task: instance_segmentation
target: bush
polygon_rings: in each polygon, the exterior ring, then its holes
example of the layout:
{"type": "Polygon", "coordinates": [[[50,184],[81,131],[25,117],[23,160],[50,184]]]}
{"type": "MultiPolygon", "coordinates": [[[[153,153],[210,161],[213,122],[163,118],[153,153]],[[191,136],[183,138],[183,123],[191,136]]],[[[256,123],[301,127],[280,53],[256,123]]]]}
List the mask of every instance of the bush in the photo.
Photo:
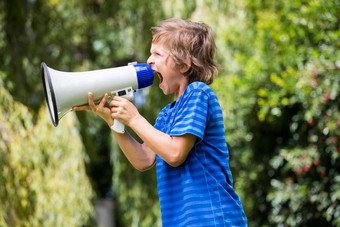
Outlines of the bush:
{"type": "Polygon", "coordinates": [[[83,148],[78,132],[74,131],[75,118],[70,115],[62,119],[68,127],[62,127],[54,128],[51,123],[46,108],[42,108],[38,114],[37,122],[33,122],[33,116],[27,107],[15,101],[4,87],[2,81],[4,75],[0,71],[0,100],[1,104],[0,121],[0,226],[79,226],[87,224],[93,213],[91,200],[93,195],[91,187],[85,173],[83,148]]]}
{"type": "Polygon", "coordinates": [[[340,60],[339,3],[335,1],[318,0],[307,2],[290,0],[288,1],[247,1],[241,10],[246,16],[238,20],[237,26],[229,28],[224,37],[226,45],[232,56],[228,70],[224,70],[228,76],[219,78],[214,86],[219,95],[225,110],[227,137],[231,150],[231,168],[236,177],[235,186],[243,202],[251,225],[326,226],[340,226],[339,182],[340,126],[339,106],[340,102],[340,60]]]}

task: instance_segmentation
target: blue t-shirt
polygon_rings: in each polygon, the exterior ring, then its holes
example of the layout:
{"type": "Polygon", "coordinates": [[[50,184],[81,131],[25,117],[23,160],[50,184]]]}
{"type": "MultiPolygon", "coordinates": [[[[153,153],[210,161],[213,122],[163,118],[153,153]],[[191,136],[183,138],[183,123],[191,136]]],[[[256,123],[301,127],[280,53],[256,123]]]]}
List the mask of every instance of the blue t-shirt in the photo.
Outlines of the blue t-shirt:
{"type": "Polygon", "coordinates": [[[173,167],[167,164],[164,160],[157,156],[156,160],[157,176],[157,181],[161,210],[163,226],[247,226],[247,219],[238,196],[232,186],[233,182],[231,172],[229,166],[229,152],[226,144],[222,111],[216,96],[209,86],[201,82],[193,82],[187,88],[177,101],[166,106],[159,114],[154,127],[163,132],[173,136],[179,136],[188,133],[195,135],[198,138],[195,144],[184,163],[177,167],[173,167]]]}

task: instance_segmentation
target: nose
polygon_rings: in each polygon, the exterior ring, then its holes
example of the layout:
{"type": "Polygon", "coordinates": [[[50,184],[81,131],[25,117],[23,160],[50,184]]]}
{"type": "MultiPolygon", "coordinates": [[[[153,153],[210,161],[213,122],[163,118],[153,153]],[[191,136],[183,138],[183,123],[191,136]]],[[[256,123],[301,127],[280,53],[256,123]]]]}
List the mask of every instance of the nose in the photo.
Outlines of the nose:
{"type": "Polygon", "coordinates": [[[152,65],[150,64],[154,64],[154,60],[151,54],[150,56],[147,60],[147,64],[152,65]]]}

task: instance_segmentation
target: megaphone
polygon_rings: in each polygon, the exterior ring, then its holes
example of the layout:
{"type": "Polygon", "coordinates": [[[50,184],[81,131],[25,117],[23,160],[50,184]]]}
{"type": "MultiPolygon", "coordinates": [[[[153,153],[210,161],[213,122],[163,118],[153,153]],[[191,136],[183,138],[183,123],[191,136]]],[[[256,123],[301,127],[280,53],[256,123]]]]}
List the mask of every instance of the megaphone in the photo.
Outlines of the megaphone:
{"type": "MultiPolygon", "coordinates": [[[[52,123],[56,128],[61,118],[71,110],[73,106],[83,105],[88,103],[88,92],[92,92],[94,100],[97,100],[103,97],[105,93],[107,93],[112,96],[118,95],[126,98],[132,100],[134,96],[134,91],[153,85],[154,74],[151,68],[148,64],[141,64],[133,63],[126,66],[97,70],[80,72],[64,72],[49,68],[44,62],[41,64],[42,80],[47,104],[52,123]]],[[[112,129],[119,133],[123,133],[125,131],[125,127],[122,123],[115,119],[112,129]]]]}

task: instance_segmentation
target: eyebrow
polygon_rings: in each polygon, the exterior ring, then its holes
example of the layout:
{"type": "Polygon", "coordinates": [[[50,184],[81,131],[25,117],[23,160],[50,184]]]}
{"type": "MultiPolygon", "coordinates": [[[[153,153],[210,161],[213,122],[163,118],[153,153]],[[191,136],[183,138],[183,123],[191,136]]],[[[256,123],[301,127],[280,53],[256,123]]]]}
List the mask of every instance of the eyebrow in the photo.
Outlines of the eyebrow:
{"type": "Polygon", "coordinates": [[[169,51],[162,45],[155,49],[155,46],[153,49],[151,46],[150,51],[151,54],[157,53],[163,56],[167,55],[170,56],[170,51],[169,51]]]}
{"type": "Polygon", "coordinates": [[[167,54],[167,52],[158,50],[159,49],[153,50],[155,49],[150,49],[150,53],[153,54],[161,54],[162,55],[167,54]]]}

